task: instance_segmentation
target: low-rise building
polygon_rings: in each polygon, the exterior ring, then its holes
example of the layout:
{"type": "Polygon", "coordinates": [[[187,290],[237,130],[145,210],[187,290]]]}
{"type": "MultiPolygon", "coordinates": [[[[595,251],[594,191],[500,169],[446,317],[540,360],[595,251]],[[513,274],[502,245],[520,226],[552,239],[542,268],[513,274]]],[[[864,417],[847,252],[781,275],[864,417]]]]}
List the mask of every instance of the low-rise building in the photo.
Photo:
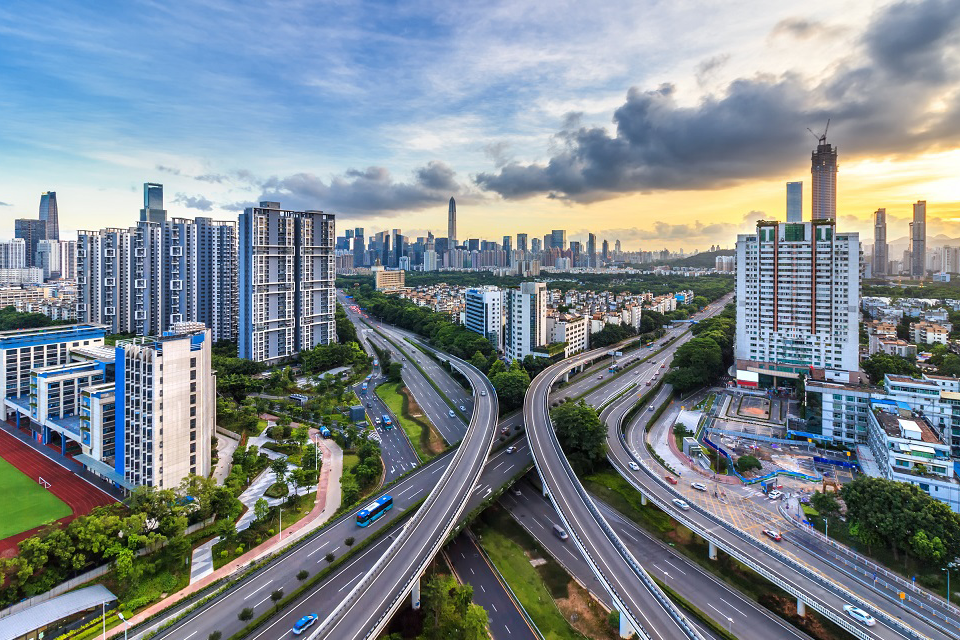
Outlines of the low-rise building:
{"type": "Polygon", "coordinates": [[[919,344],[932,344],[936,343],[943,344],[947,343],[949,336],[949,330],[941,325],[925,321],[910,323],[910,334],[912,342],[919,344]]]}
{"type": "Polygon", "coordinates": [[[547,323],[549,339],[551,343],[566,343],[563,357],[569,357],[577,353],[584,351],[589,348],[590,322],[587,317],[570,314],[557,314],[548,316],[547,323]]]}
{"type": "Polygon", "coordinates": [[[374,275],[376,291],[385,292],[395,292],[404,288],[405,284],[405,271],[398,269],[388,269],[380,265],[374,265],[371,269],[374,275]]]}

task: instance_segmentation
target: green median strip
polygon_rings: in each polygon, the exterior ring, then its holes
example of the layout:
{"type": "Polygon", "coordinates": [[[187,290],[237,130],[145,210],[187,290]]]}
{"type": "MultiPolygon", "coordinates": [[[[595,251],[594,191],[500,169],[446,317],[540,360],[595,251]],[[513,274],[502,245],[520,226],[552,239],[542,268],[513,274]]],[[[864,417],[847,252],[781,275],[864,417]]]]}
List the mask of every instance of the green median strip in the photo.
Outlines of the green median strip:
{"type": "Polygon", "coordinates": [[[726,640],[737,640],[737,637],[723,627],[715,620],[681,596],[670,587],[656,577],[651,575],[653,579],[674,603],[686,610],[720,637],[726,640]]]}
{"type": "Polygon", "coordinates": [[[427,462],[438,454],[430,452],[431,437],[434,427],[425,416],[415,417],[410,414],[408,400],[400,391],[402,383],[384,383],[376,387],[375,392],[380,399],[384,402],[396,418],[400,427],[406,434],[419,458],[422,464],[427,462]]]}

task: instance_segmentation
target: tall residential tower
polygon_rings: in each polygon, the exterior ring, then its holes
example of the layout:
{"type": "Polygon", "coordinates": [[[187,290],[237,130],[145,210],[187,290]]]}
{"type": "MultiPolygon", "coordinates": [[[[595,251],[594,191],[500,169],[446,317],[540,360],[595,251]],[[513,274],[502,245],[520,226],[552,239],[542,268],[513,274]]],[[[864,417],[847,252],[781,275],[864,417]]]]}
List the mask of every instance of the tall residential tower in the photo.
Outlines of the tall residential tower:
{"type": "Polygon", "coordinates": [[[449,201],[448,214],[448,231],[447,235],[449,248],[455,248],[457,245],[456,205],[454,197],[451,197],[449,201]]]}
{"type": "Polygon", "coordinates": [[[166,220],[166,210],[163,209],[163,185],[155,183],[144,183],[144,207],[140,212],[140,221],[161,223],[166,220]]]}
{"type": "Polygon", "coordinates": [[[910,274],[914,277],[924,277],[926,270],[926,201],[918,201],[913,207],[913,221],[910,227],[911,231],[911,259],[910,274]]]}
{"type": "Polygon", "coordinates": [[[826,134],[819,137],[819,143],[817,149],[812,154],[812,220],[836,220],[837,159],[838,150],[826,142],[826,134]]]}
{"type": "Polygon", "coordinates": [[[874,214],[874,243],[872,263],[872,271],[874,275],[885,275],[887,272],[889,259],[888,254],[886,218],[886,212],[885,208],[880,208],[874,214]]]}
{"type": "Polygon", "coordinates": [[[802,181],[786,182],[786,210],[787,214],[786,218],[787,222],[802,222],[802,181]]]}
{"type": "Polygon", "coordinates": [[[261,202],[259,207],[249,207],[239,216],[239,309],[239,357],[272,364],[293,356],[303,350],[336,341],[335,308],[335,216],[321,211],[283,211],[278,202],[261,202]]]}
{"type": "Polygon", "coordinates": [[[42,193],[39,208],[39,219],[45,222],[45,239],[59,241],[59,233],[58,210],[56,192],[49,191],[42,193]]]}

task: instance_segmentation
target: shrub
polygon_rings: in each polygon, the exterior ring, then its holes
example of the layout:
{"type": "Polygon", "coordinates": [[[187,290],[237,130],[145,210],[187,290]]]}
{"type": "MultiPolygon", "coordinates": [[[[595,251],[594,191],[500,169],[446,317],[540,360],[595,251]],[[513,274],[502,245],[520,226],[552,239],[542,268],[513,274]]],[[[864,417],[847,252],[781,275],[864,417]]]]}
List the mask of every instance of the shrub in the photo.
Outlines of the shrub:
{"type": "Polygon", "coordinates": [[[755,457],[751,455],[743,455],[738,458],[736,462],[736,468],[741,473],[754,469],[758,470],[762,468],[760,461],[755,457]]]}
{"type": "Polygon", "coordinates": [[[245,622],[253,618],[253,609],[249,607],[245,607],[247,608],[242,609],[238,616],[240,620],[245,622]]]}
{"type": "Polygon", "coordinates": [[[281,498],[287,496],[289,490],[286,484],[278,482],[272,485],[266,490],[264,495],[271,498],[281,498]]]}
{"type": "Polygon", "coordinates": [[[208,635],[208,640],[220,640],[222,636],[222,635],[221,631],[217,630],[212,632],[208,635]]]}
{"type": "Polygon", "coordinates": [[[244,552],[244,545],[239,545],[236,549],[236,551],[235,551],[237,555],[242,555],[244,552]]]}
{"type": "Polygon", "coordinates": [[[332,563],[335,559],[335,555],[331,552],[325,555],[325,558],[328,563],[332,563]]]}
{"type": "Polygon", "coordinates": [[[352,537],[347,537],[345,540],[345,544],[348,546],[352,546],[355,540],[354,537],[350,536],[352,537]]]}
{"type": "Polygon", "coordinates": [[[279,601],[283,599],[284,593],[283,589],[277,589],[272,592],[270,596],[271,601],[276,605],[278,605],[279,601]]]}
{"type": "Polygon", "coordinates": [[[307,579],[308,578],[310,574],[308,573],[310,572],[305,569],[301,569],[296,575],[296,577],[299,581],[303,581],[307,579]]]}

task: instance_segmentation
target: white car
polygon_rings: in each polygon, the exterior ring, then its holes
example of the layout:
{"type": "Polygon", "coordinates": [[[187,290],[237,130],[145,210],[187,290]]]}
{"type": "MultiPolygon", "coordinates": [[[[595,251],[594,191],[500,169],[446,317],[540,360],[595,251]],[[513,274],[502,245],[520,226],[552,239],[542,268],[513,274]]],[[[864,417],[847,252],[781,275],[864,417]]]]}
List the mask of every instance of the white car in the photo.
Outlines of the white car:
{"type": "Polygon", "coordinates": [[[690,509],[689,505],[684,501],[678,498],[673,498],[672,503],[678,508],[685,511],[690,509]]]}
{"type": "Polygon", "coordinates": [[[698,482],[693,482],[692,484],[691,482],[691,487],[699,491],[707,491],[707,488],[705,484],[698,482]]]}
{"type": "Polygon", "coordinates": [[[634,461],[630,461],[629,460],[628,465],[631,469],[635,471],[639,471],[640,469],[639,465],[635,462],[634,461]]]}
{"type": "Polygon", "coordinates": [[[486,396],[487,394],[486,390],[481,390],[481,396],[486,396]]]}
{"type": "Polygon", "coordinates": [[[779,491],[775,490],[769,493],[768,496],[771,500],[775,500],[780,499],[783,494],[779,491]]]}
{"type": "Polygon", "coordinates": [[[853,618],[859,622],[867,626],[874,626],[876,623],[873,617],[865,611],[852,605],[844,605],[843,609],[853,618]]]}

